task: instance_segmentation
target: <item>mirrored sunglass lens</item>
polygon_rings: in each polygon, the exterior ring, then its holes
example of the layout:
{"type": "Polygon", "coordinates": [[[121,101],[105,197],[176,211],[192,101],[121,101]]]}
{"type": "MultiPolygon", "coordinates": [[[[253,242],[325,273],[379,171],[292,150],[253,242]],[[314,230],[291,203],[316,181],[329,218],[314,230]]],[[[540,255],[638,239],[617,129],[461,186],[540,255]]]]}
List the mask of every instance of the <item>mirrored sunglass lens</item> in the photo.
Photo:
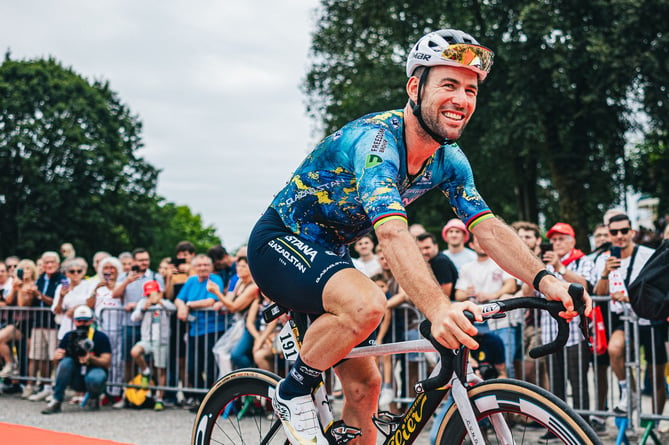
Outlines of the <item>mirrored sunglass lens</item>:
{"type": "Polygon", "coordinates": [[[493,55],[492,51],[484,47],[467,44],[457,44],[451,45],[443,51],[442,56],[446,59],[453,60],[461,64],[478,68],[483,71],[489,72],[492,65],[493,55]]]}

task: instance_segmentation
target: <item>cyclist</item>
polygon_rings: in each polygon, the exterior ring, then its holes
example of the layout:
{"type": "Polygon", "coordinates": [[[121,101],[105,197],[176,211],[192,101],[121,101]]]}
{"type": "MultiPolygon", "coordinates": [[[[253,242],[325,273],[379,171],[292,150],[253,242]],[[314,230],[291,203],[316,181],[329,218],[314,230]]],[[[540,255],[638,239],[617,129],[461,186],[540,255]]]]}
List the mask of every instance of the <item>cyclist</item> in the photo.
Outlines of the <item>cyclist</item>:
{"type": "MultiPolygon", "coordinates": [[[[345,402],[342,414],[346,424],[362,429],[361,443],[375,443],[376,433],[371,417],[376,412],[381,379],[373,357],[341,361],[354,346],[375,341],[370,337],[383,317],[387,300],[378,286],[354,267],[347,253],[347,246],[374,229],[394,276],[415,304],[432,322],[432,335],[447,347],[456,348],[463,344],[476,350],[476,328],[464,317],[463,310],[473,311],[477,320],[481,320],[481,310],[471,302],[452,303],[443,294],[408,229],[405,206],[435,187],[442,190],[456,213],[494,261],[514,275],[534,286],[550,299],[562,301],[568,310],[560,315],[568,319],[576,315],[565,285],[545,271],[544,267],[507,225],[496,219],[475,188],[470,164],[456,142],[475,110],[479,83],[485,79],[493,63],[493,52],[462,31],[446,29],[426,34],[411,50],[406,63],[408,104],[403,109],[371,114],[353,121],[323,140],[298,168],[286,186],[278,193],[251,233],[248,251],[249,264],[256,283],[264,293],[279,304],[303,312],[318,315],[306,333],[299,356],[285,379],[279,383],[272,403],[292,444],[328,443],[319,428],[311,392],[324,370],[334,366],[344,388],[345,402]]],[[[586,298],[588,312],[591,302],[586,298]]]]}

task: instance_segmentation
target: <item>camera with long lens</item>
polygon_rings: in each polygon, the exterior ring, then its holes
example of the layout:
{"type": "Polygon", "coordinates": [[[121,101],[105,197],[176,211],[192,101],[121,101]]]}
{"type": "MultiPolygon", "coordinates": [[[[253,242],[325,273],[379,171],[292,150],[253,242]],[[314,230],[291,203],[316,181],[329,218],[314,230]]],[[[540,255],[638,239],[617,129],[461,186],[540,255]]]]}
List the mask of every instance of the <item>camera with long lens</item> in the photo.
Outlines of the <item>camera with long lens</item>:
{"type": "Polygon", "coordinates": [[[94,350],[94,344],[93,340],[88,338],[87,334],[82,338],[80,334],[75,331],[71,336],[70,344],[68,350],[68,355],[74,358],[82,357],[94,350]]]}

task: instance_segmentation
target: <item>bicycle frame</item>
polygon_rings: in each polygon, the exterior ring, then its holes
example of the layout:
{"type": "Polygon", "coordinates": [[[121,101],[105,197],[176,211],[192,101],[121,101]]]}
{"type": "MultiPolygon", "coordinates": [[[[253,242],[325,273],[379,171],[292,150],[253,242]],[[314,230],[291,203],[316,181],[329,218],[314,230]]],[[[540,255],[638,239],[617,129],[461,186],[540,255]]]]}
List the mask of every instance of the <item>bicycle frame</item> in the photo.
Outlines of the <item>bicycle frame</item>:
{"type": "MultiPolygon", "coordinates": [[[[416,384],[415,389],[418,394],[404,414],[398,416],[385,412],[373,418],[378,430],[385,435],[384,445],[411,445],[416,439],[444,399],[448,397],[455,403],[472,443],[483,443],[483,436],[467,392],[467,387],[482,383],[482,379],[475,375],[469,364],[469,349],[463,346],[456,350],[447,349],[433,339],[430,332],[430,323],[426,319],[419,328],[426,339],[355,348],[345,357],[348,359],[413,352],[439,352],[441,360],[427,379],[416,384]]],[[[342,445],[361,434],[358,429],[346,426],[341,420],[335,423],[323,382],[314,391],[319,420],[328,440],[335,445],[342,445]]],[[[546,310],[558,321],[558,311],[564,310],[561,303],[532,298],[517,298],[480,306],[485,318],[491,318],[517,308],[537,308],[546,310]]],[[[564,345],[569,334],[566,321],[562,320],[558,324],[558,335],[552,343],[540,346],[529,352],[531,356],[545,355],[553,352],[564,345]]],[[[282,340],[290,331],[295,348],[299,349],[302,334],[306,332],[307,322],[306,316],[302,314],[295,314],[289,325],[282,332],[282,340]]],[[[491,421],[497,435],[503,444],[514,444],[511,432],[502,414],[492,414],[491,421]]],[[[283,350],[286,356],[296,355],[294,349],[283,350]]],[[[584,317],[581,316],[582,329],[586,330],[584,317]]],[[[276,310],[271,316],[277,317],[276,310]]]]}

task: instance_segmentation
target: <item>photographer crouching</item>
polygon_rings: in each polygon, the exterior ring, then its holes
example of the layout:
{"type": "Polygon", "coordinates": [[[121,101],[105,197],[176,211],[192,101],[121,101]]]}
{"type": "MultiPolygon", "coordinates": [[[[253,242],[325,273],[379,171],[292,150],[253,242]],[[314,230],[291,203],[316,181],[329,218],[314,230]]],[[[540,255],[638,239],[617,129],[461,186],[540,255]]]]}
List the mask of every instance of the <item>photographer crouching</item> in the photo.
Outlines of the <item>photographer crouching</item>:
{"type": "Polygon", "coordinates": [[[108,336],[92,327],[94,317],[92,309],[85,305],[80,305],[75,310],[73,314],[75,329],[65,334],[55,352],[55,358],[60,361],[56,370],[53,398],[41,414],[52,414],[60,412],[66,388],[70,385],[75,391],[87,391],[87,399],[83,409],[91,411],[99,409],[99,398],[105,389],[107,378],[107,371],[111,362],[111,348],[108,336]]]}

